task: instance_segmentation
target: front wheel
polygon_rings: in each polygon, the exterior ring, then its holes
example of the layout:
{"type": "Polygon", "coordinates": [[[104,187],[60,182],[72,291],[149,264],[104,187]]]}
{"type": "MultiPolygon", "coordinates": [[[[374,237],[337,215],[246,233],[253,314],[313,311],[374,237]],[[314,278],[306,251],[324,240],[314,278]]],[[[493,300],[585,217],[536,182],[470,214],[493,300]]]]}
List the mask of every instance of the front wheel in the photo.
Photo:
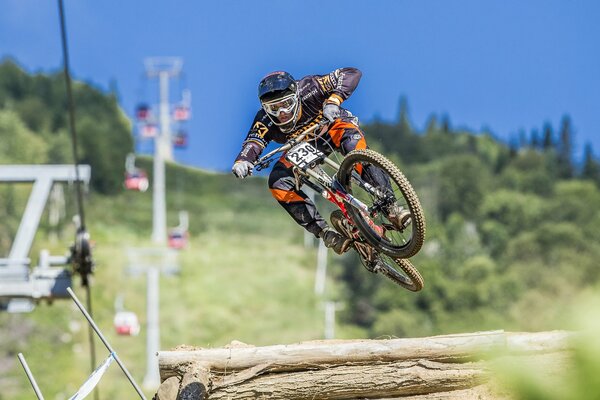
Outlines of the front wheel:
{"type": "Polygon", "coordinates": [[[353,221],[366,240],[379,251],[394,258],[408,258],[416,254],[422,246],[425,238],[425,219],[418,197],[407,179],[397,167],[384,156],[370,149],[362,149],[349,152],[344,159],[337,174],[337,179],[346,191],[369,209],[364,209],[352,204],[348,204],[348,211],[353,221]]]}

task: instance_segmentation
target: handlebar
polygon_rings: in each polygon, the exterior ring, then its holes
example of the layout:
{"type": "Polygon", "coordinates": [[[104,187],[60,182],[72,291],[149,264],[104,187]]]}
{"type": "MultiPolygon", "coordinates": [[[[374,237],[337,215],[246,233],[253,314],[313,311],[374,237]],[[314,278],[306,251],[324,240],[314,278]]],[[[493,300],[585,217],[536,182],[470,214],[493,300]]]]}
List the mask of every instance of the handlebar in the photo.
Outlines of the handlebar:
{"type": "MultiPolygon", "coordinates": [[[[299,135],[293,138],[288,141],[283,145],[273,150],[256,161],[254,168],[258,171],[268,167],[272,161],[271,159],[275,154],[286,151],[302,141],[308,134],[329,124],[329,121],[324,120],[308,128],[299,135]]],[[[317,138],[323,135],[321,134],[316,137],[317,138]]]]}

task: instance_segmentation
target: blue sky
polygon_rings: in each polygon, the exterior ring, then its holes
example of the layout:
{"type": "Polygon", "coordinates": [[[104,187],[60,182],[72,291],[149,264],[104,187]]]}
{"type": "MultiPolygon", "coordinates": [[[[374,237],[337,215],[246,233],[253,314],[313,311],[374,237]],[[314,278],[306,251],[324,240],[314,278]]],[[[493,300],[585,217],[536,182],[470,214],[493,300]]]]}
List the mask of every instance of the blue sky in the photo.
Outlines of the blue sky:
{"type": "MultiPolygon", "coordinates": [[[[421,130],[432,113],[449,116],[452,125],[477,130],[487,127],[504,140],[524,129],[527,133],[549,121],[557,131],[561,117],[569,113],[574,124],[576,151],[581,154],[584,143],[593,142],[596,156],[600,151],[600,2],[591,0],[569,1],[550,0],[506,1],[458,0],[304,1],[197,0],[133,2],[109,0],[64,0],[73,76],[108,91],[111,80],[117,83],[122,107],[131,117],[139,101],[157,102],[157,83],[144,79],[144,58],[155,56],[178,56],[184,60],[184,79],[172,83],[173,94],[186,87],[192,91],[193,119],[189,122],[190,146],[175,154],[184,164],[228,171],[259,105],[255,94],[259,78],[273,70],[287,70],[298,78],[309,74],[326,73],[340,66],[355,66],[363,71],[363,80],[346,106],[364,122],[379,118],[390,122],[396,118],[400,96],[407,97],[412,123],[421,130]]],[[[0,5],[0,57],[13,56],[28,72],[56,72],[62,65],[57,1],[3,0],[0,5]]]]}

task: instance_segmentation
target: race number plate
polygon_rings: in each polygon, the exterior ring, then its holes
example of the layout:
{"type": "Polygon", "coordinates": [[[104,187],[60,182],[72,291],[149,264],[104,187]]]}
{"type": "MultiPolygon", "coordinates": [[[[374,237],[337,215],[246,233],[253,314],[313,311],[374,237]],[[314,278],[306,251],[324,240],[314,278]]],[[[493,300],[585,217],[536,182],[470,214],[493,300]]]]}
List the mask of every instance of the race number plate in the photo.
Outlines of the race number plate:
{"type": "Polygon", "coordinates": [[[290,149],[286,155],[286,159],[290,162],[298,167],[303,168],[325,155],[309,143],[307,142],[303,142],[290,149]]]}

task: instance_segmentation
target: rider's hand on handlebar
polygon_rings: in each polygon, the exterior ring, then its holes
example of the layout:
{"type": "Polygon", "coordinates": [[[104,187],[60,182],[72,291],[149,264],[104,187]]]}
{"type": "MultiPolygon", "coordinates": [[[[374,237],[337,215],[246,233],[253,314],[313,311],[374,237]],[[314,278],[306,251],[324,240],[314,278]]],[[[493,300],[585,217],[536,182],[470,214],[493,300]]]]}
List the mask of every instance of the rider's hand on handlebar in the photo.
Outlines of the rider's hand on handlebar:
{"type": "Polygon", "coordinates": [[[235,162],[232,168],[232,173],[238,178],[242,179],[249,175],[251,176],[254,165],[248,161],[242,160],[235,162]]]}
{"type": "Polygon", "coordinates": [[[335,119],[339,118],[340,114],[339,100],[333,96],[324,103],[323,109],[323,115],[331,124],[335,119]]]}

